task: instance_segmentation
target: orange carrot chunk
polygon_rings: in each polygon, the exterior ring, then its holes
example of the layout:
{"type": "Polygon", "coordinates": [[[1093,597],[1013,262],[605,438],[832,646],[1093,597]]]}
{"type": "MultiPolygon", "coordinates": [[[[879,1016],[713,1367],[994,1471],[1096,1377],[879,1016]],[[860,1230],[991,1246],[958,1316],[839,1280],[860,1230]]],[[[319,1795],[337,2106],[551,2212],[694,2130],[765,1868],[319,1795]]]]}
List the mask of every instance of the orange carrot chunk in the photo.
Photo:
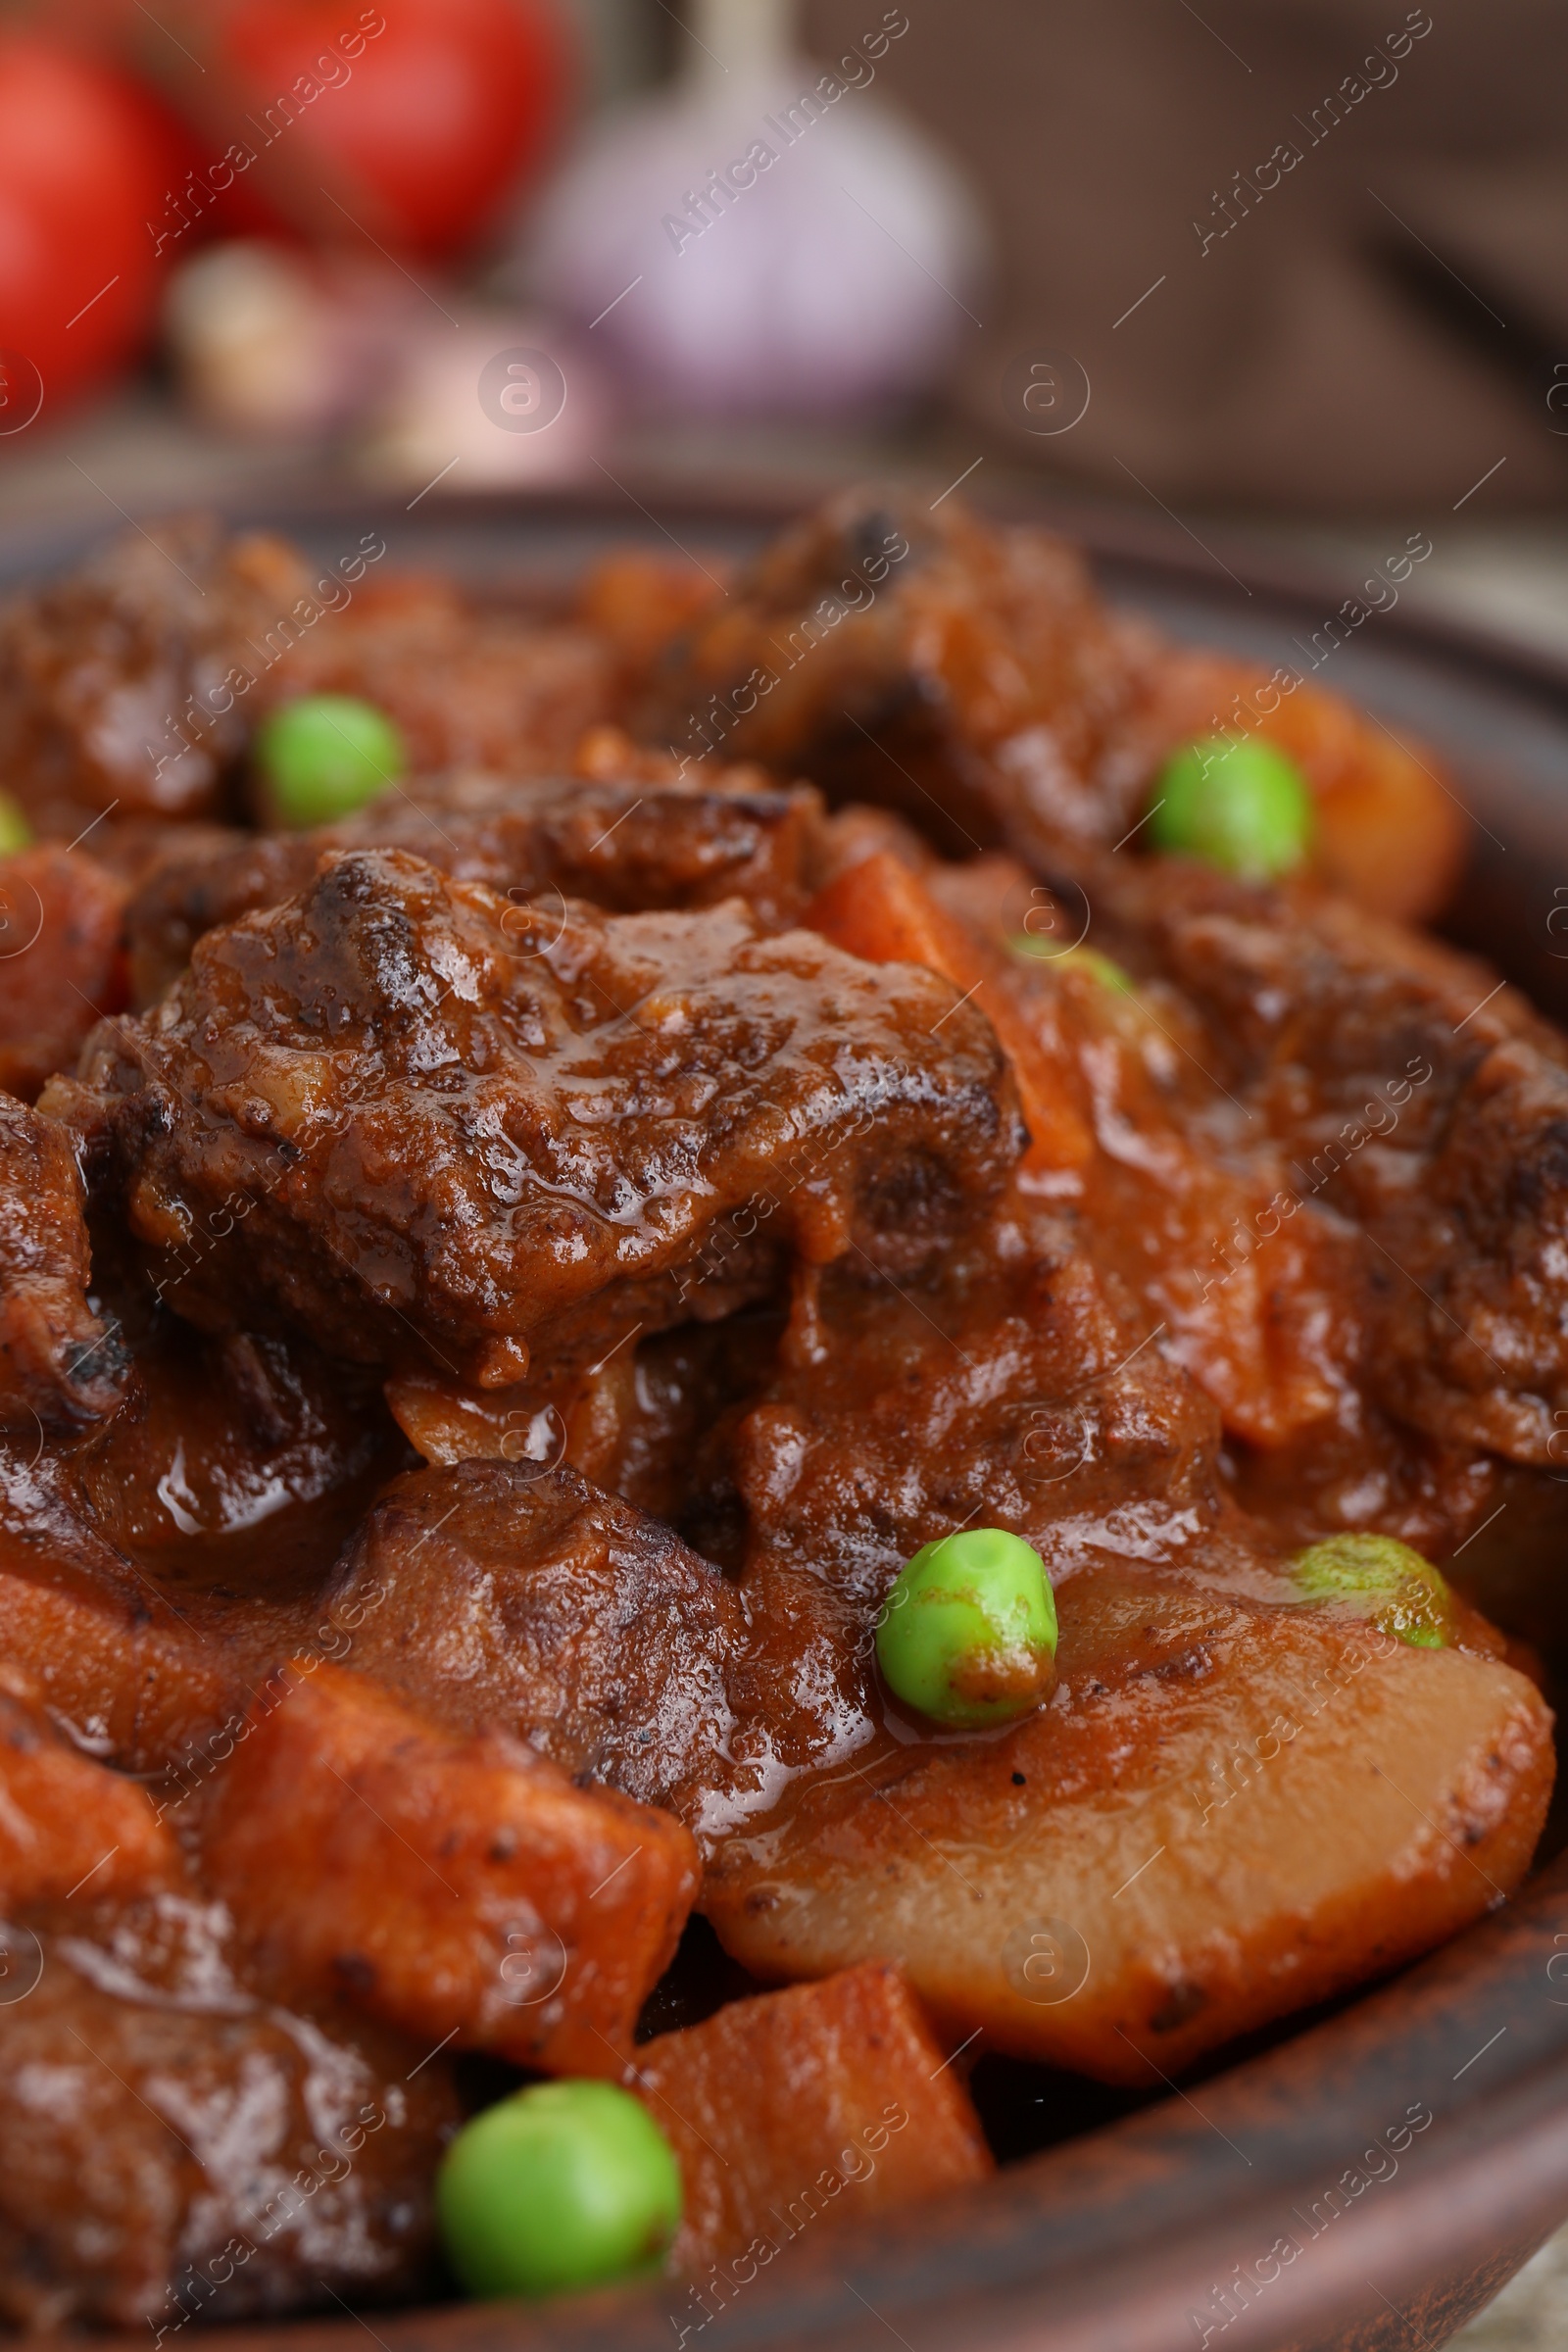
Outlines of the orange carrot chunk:
{"type": "Polygon", "coordinates": [[[550,2073],[619,2075],[642,2003],[669,1960],[698,1887],[698,1861],[690,1835],[673,1817],[609,1790],[583,1789],[524,1744],[501,1733],[455,1740],[365,1677],[325,1664],[282,1676],[254,1715],[218,1790],[205,1843],[210,1880],[227,1901],[264,1976],[299,1997],[335,1991],[434,2045],[449,2037],[550,2073]]]}
{"type": "Polygon", "coordinates": [[[749,2253],[754,2271],[827,2213],[864,2216],[987,2176],[994,2167],[967,2090],[899,1968],[876,1963],[726,2006],[702,2025],[656,2038],[640,2048],[626,2082],[642,2095],[678,2155],[685,2188],[684,2219],[671,2255],[675,2268],[691,2272],[749,2253]]]}

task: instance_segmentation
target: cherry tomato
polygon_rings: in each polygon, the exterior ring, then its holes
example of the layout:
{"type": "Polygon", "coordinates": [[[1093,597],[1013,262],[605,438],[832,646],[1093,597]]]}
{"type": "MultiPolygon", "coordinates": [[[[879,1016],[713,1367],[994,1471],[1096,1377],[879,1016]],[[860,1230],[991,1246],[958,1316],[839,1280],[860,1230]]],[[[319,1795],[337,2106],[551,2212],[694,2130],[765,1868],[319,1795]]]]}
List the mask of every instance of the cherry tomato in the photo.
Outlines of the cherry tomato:
{"type": "Polygon", "coordinates": [[[239,0],[215,25],[213,58],[244,94],[244,117],[233,127],[256,153],[257,164],[233,189],[250,224],[260,224],[259,199],[275,207],[298,227],[344,233],[344,222],[318,187],[322,181],[377,241],[406,253],[441,257],[472,243],[511,193],[542,165],[562,119],[572,76],[570,39],[552,0],[375,0],[372,6],[335,0],[239,0]],[[307,154],[328,167],[312,171],[307,154]]]}
{"type": "Polygon", "coordinates": [[[44,410],[50,413],[75,394],[111,376],[142,347],[155,321],[160,271],[148,220],[160,214],[184,166],[179,145],[152,100],[116,74],[41,36],[0,32],[0,342],[6,357],[0,396],[0,433],[27,421],[29,371],[13,364],[17,353],[40,378],[44,410]]]}

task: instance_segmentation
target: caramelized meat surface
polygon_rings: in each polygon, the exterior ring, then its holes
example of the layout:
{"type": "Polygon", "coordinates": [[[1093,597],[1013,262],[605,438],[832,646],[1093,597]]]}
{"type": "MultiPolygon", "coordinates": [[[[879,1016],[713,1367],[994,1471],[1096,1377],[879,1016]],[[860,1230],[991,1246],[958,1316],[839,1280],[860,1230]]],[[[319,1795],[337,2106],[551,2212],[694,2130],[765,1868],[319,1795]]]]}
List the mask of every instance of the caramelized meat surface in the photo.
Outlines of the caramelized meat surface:
{"type": "Polygon", "coordinates": [[[58,1123],[0,1094],[0,1428],[25,1433],[88,1427],[119,1403],[126,1360],[117,1336],[89,1304],[90,1250],[84,1215],[83,1188],[69,1132],[58,1123]]]}
{"type": "Polygon", "coordinates": [[[255,648],[288,643],[289,617],[312,584],[304,559],[278,539],[257,535],[225,540],[212,521],[194,518],[122,534],[67,577],[14,602],[0,617],[0,773],[41,829],[70,836],[116,804],[122,816],[139,810],[187,817],[215,807],[223,773],[241,754],[250,723],[250,705],[236,699],[236,685],[266,660],[255,648]]]}
{"type": "Polygon", "coordinates": [[[967,1261],[950,1265],[943,1283],[906,1294],[845,1270],[823,1281],[812,1354],[785,1361],[733,1434],[734,1476],[749,1513],[748,1574],[762,1555],[802,1564],[874,1613],[899,1568],[921,1544],[983,1516],[1033,1544],[1056,1580],[1097,1549],[1138,1558],[1184,1545],[1215,1525],[1220,1508],[1214,1465],[1220,1431],[1211,1405],[1153,1347],[1137,1347],[1090,1265],[1049,1221],[1015,1203],[999,1214],[967,1261]]]}
{"type": "Polygon", "coordinates": [[[422,2053],[370,2025],[332,2026],[255,2001],[202,1951],[210,1936],[199,1913],[190,1923],[191,1964],[182,1983],[148,1984],[144,1942],[170,1943],[168,1915],[102,1947],[82,1936],[45,1936],[36,1988],[4,2010],[4,2065],[0,2067],[0,2312],[14,2327],[38,2331],[84,2324],[129,2330],[178,2328],[188,2320],[258,2318],[427,2294],[435,2278],[432,2172],[459,2114],[442,2059],[408,2077],[422,2053]]]}
{"type": "Polygon", "coordinates": [[[806,787],[780,789],[756,770],[735,769],[709,788],[542,777],[536,780],[470,774],[429,780],[388,796],[337,824],[303,833],[237,837],[223,855],[201,852],[188,863],[164,863],[132,899],[125,915],[134,1001],[143,1005],[155,1003],[187,965],[196,938],[252,910],[272,906],[310,887],[324,852],[357,849],[405,849],[456,880],[483,882],[515,902],[581,897],[612,912],[689,908],[744,897],[770,929],[795,918],[805,903],[807,866],[819,821],[818,798],[806,787]]]}
{"type": "Polygon", "coordinates": [[[140,1022],[105,1026],[85,1054],[82,1085],[56,1094],[96,1138],[129,1216],[181,1313],[221,1329],[246,1312],[302,1323],[334,1350],[357,1360],[428,1358],[486,1387],[520,1380],[531,1355],[604,1353],[639,1330],[719,1314],[775,1287],[789,1247],[817,1264],[852,1250],[906,1274],[963,1226],[1002,1183],[1019,1142],[1012,1093],[988,1027],[928,973],[874,971],[803,932],[764,937],[745,908],[617,918],[514,906],[480,885],[451,883],[404,853],[342,856],[294,903],[207,936],[173,996],[140,1022]]]}
{"type": "MultiPolygon", "coordinates": [[[[413,773],[421,776],[457,766],[475,766],[514,774],[547,774],[564,767],[585,728],[618,715],[622,690],[612,648],[589,629],[475,603],[439,575],[366,574],[347,599],[325,605],[320,620],[296,629],[286,655],[266,684],[269,701],[318,693],[344,693],[368,700],[390,714],[404,737],[413,773]]],[[[379,562],[372,542],[365,561],[379,562]]]]}
{"type": "Polygon", "coordinates": [[[365,1612],[353,1662],[440,1720],[463,1731],[504,1726],[578,1780],[608,1784],[647,1802],[687,1810],[694,1790],[721,1779],[732,1719],[725,1693],[726,1671],[744,1640],[745,1610],[735,1588],[662,1525],[592,1487],[572,1469],[472,1460],[402,1479],[377,1505],[352,1544],[329,1600],[336,1613],[365,1612]]]}
{"type": "Polygon", "coordinates": [[[33,1423],[0,1444],[0,1648],[37,1683],[53,1712],[90,1751],[134,1772],[165,1776],[164,1796],[173,1809],[206,1785],[241,1729],[252,1698],[290,1655],[306,1647],[327,1659],[347,1654],[353,1633],[319,1607],[322,1587],[344,1539],[378,1487],[408,1456],[370,1383],[318,1357],[308,1347],[241,1334],[211,1341],[166,1314],[139,1314],[121,1293],[127,1321],[115,1326],[128,1368],[117,1411],[84,1437],[44,1439],[33,1423]]]}
{"type": "MultiPolygon", "coordinates": [[[[729,586],[639,559],[605,564],[565,618],[380,568],[380,540],[321,577],[284,545],[194,525],[131,539],[0,615],[0,770],[48,839],[1,869],[0,1369],[0,2326],[172,2329],[439,2293],[432,2188],[462,2109],[535,2074],[623,2082],[666,2132],[686,2186],[673,2271],[697,2329],[808,2227],[982,2181],[992,2162],[964,2082],[973,2053],[1072,2069],[1152,2096],[1247,2035],[1404,1964],[1510,1894],[1529,1867],[1549,1803],[1564,1501],[1546,1474],[1568,1442],[1568,1042],[1480,965],[1383,919],[1431,909],[1457,870],[1463,829],[1416,756],[1308,684],[1163,643],[1102,603],[1082,561],[1044,534],[858,491],[792,531],[729,586]],[[881,1613],[914,1554],[974,1529],[984,1541],[941,1555],[983,1582],[1022,1540],[1050,1580],[1060,1640],[1023,1713],[974,1728],[907,1675],[881,1613]],[[1294,881],[1261,889],[1152,853],[1143,819],[1171,751],[1222,729],[1290,751],[1313,793],[1316,848],[1294,881]],[[272,832],[256,720],[316,689],[366,696],[402,728],[411,773],[360,811],[313,833],[272,832]],[[1510,1631],[1429,1580],[1446,1558],[1510,1631]]],[[[975,1604],[922,1620],[955,1689],[1000,1689],[975,1604]]]]}
{"type": "Polygon", "coordinates": [[[920,499],[855,489],[835,498],[765,552],[725,598],[701,608],[656,665],[644,714],[649,735],[691,753],[755,758],[818,783],[833,800],[886,804],[951,857],[1007,842],[1034,861],[1077,874],[1136,832],[1163,760],[1195,739],[1259,737],[1298,760],[1315,801],[1314,871],[1372,909],[1415,920],[1441,911],[1462,865],[1468,828],[1432,764],[1293,670],[1266,678],[1249,665],[1167,645],[1103,603],[1077,552],[1038,529],[989,527],[955,501],[933,515],[920,499]]]}
{"type": "Polygon", "coordinates": [[[1440,1442],[1488,1448],[1544,1466],[1568,1399],[1568,1306],[1563,1241],[1568,1205],[1568,1049],[1561,1038],[1483,964],[1309,892],[1256,891],[1174,862],[1163,871],[1113,875],[1097,898],[1107,945],[1172,980],[1200,1020],[1204,1060],[1267,1126],[1289,1164],[1274,1223],[1320,1205],[1361,1232],[1356,1307],[1365,1324],[1365,1381],[1379,1405],[1440,1442]]]}
{"type": "Polygon", "coordinates": [[[6,2002],[0,2012],[0,2318],[33,2329],[83,2322],[130,2326],[290,2309],[347,2284],[373,2296],[416,2286],[429,2269],[429,2172],[455,2117],[443,2073],[406,2084],[416,2054],[378,2033],[346,2034],[318,2004],[315,2017],[267,2005],[237,1974],[226,1912],[194,1884],[168,1810],[144,1786],[93,1760],[50,1722],[34,1690],[9,1665],[0,1697],[0,1910],[6,1922],[6,2002]]]}
{"type": "Polygon", "coordinates": [[[416,772],[469,763],[526,773],[562,767],[585,727],[618,714],[619,669],[613,650],[588,630],[497,610],[479,612],[446,581],[407,574],[381,580],[369,569],[387,551],[371,533],[321,571],[282,539],[254,533],[227,539],[210,518],[189,517],[123,534],[60,581],[14,601],[0,616],[0,771],[42,830],[69,839],[105,810],[191,818],[220,808],[258,720],[279,702],[321,691],[360,695],[387,710],[401,728],[416,772]]]}
{"type": "Polygon", "coordinates": [[[51,1074],[74,1066],[81,1045],[99,1015],[120,1010],[126,999],[126,971],[122,940],[124,892],[119,881],[83,850],[45,844],[0,859],[0,1088],[30,1102],[51,1074]]]}
{"type": "Polygon", "coordinates": [[[1021,759],[1031,759],[1055,794],[1051,815],[1070,838],[1099,839],[1102,816],[1096,781],[1113,727],[1132,705],[1147,642],[1102,605],[1076,553],[1040,532],[990,532],[957,506],[931,515],[922,500],[847,491],[784,536],[668,651],[645,717],[650,738],[700,756],[711,748],[812,778],[834,799],[894,806],[950,856],[996,843],[1002,836],[1002,806],[1021,759]]]}

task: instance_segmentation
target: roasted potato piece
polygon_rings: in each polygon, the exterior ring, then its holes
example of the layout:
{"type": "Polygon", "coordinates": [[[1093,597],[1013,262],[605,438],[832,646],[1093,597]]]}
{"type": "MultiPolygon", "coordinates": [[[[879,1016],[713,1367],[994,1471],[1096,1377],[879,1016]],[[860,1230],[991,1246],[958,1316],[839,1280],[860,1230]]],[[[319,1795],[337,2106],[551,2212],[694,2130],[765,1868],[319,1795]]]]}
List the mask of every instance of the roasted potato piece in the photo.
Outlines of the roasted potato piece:
{"type": "Polygon", "coordinates": [[[697,1888],[697,1859],[689,1836],[671,1817],[607,1790],[581,1791],[534,1750],[500,1733],[455,1740],[363,1676],[323,1664],[285,1678],[269,1707],[254,1714],[210,1808],[202,1842],[207,1879],[228,1902],[262,1977],[308,1998],[340,1994],[434,2045],[451,2037],[551,2073],[616,2073],[643,2002],[671,1956],[697,1888]]]}
{"type": "Polygon", "coordinates": [[[1531,1683],[1491,1655],[1408,1646],[1335,1608],[1272,1604],[1107,1570],[1082,1573],[1060,1588],[1060,1684],[1052,1704],[1001,1740],[887,1752],[853,1775],[808,1787],[763,1840],[735,1837],[711,1862],[703,1905],[729,1952],[761,1978],[827,1974],[873,1956],[897,1959],[944,2031],[1117,2082],[1152,2085],[1246,2032],[1409,1960],[1478,1917],[1520,1882],[1538,1839],[1552,1781],[1551,1715],[1531,1683]]]}
{"type": "Polygon", "coordinates": [[[692,2272],[750,2252],[756,2273],[810,2223],[830,2212],[864,2216],[987,2176],[993,2163],[960,2075],[936,2039],[907,1983],[894,1966],[865,1965],[813,1984],[730,2003],[703,2024],[655,2038],[641,2047],[627,2075],[676,2150],[685,2185],[685,2214],[669,2259],[677,2271],[692,2272]]]}

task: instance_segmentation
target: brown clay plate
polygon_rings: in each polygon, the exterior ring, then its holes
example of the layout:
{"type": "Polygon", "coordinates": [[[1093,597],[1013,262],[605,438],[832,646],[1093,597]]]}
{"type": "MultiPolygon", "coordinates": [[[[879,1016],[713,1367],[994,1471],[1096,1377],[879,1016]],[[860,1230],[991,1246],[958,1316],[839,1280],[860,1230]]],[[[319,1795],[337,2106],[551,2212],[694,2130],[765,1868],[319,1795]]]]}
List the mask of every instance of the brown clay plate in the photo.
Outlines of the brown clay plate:
{"type": "MultiPolygon", "coordinates": [[[[543,2307],[475,2305],[223,2331],[229,2352],[347,2352],[368,2333],[388,2352],[1430,2352],[1481,2305],[1568,2213],[1568,1855],[1545,1861],[1512,1903],[1395,1981],[1141,2103],[1031,2067],[982,2060],[975,2086],[1006,2165],[992,2182],[867,2226],[844,2210],[753,2276],[695,2293],[683,2282],[608,2291],[543,2307]]],[[[1475,823],[1475,856],[1449,926],[1560,1016],[1568,1013],[1568,673],[1469,633],[1384,611],[1336,643],[1324,628],[1357,581],[1310,576],[1250,542],[1210,537],[1205,549],[1163,529],[1043,511],[1089,546],[1105,591],[1174,634],[1317,673],[1398,735],[1437,746],[1475,823]]],[[[658,515],[628,497],[424,500],[411,510],[334,494],[232,517],[282,529],[326,560],[378,530],[393,563],[448,566],[472,586],[533,598],[566,584],[597,551],[631,538],[744,556],[790,512],[775,495],[741,505],[646,494],[658,515]]],[[[1568,1576],[1548,1520],[1526,1557],[1492,1540],[1487,1605],[1568,1676],[1568,1576]]],[[[14,534],[0,546],[0,586],[60,567],[96,534],[80,528],[14,534]]]]}

